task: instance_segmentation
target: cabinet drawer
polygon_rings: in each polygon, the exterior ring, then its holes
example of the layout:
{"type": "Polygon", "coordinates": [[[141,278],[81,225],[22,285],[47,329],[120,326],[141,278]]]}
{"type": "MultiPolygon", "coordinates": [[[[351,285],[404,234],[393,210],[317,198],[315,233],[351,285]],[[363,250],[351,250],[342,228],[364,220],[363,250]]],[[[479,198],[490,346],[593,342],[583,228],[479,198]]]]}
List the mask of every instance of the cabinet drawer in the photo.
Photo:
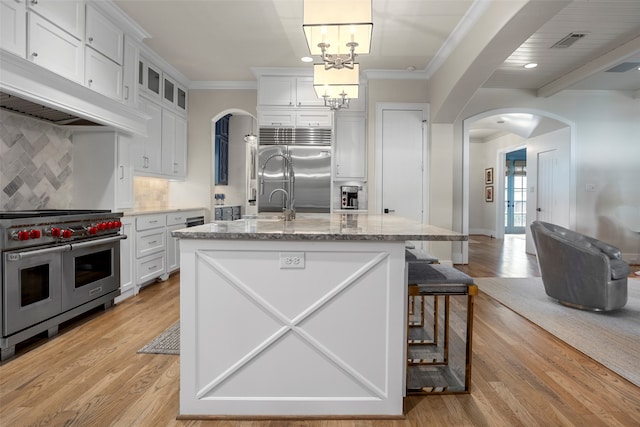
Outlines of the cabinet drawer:
{"type": "Polygon", "coordinates": [[[148,230],[136,233],[136,257],[140,258],[150,254],[165,250],[166,244],[166,234],[164,226],[163,228],[148,230]]]}
{"type": "Polygon", "coordinates": [[[136,266],[137,278],[137,283],[139,284],[146,281],[151,280],[164,274],[165,272],[165,253],[163,252],[139,259],[136,266]]]}
{"type": "Polygon", "coordinates": [[[164,227],[166,224],[166,214],[159,214],[157,215],[146,215],[137,217],[136,222],[136,230],[139,231],[151,229],[160,227],[164,227]]]}
{"type": "Polygon", "coordinates": [[[166,218],[166,222],[167,226],[176,225],[182,225],[186,224],[186,219],[189,215],[188,216],[188,212],[174,212],[176,213],[171,213],[167,214],[166,218]]]}

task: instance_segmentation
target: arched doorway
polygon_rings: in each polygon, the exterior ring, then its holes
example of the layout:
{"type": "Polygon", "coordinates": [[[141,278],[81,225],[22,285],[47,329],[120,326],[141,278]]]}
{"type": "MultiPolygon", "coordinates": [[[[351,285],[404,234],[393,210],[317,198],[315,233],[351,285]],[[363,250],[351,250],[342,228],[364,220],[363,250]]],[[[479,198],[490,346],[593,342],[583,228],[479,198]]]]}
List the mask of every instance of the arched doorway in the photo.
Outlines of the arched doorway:
{"type": "MultiPolygon", "coordinates": [[[[541,110],[505,108],[487,111],[463,120],[463,147],[465,155],[463,166],[466,178],[463,182],[463,231],[470,234],[485,234],[504,239],[506,206],[506,153],[526,148],[527,158],[526,230],[527,234],[526,252],[534,253],[533,243],[529,237],[528,229],[531,222],[537,218],[540,194],[538,160],[542,153],[554,151],[560,156],[559,171],[564,174],[562,179],[557,180],[551,190],[563,195],[563,202],[556,206],[559,222],[571,227],[575,222],[575,169],[573,160],[575,139],[574,124],[562,117],[541,110]],[[485,173],[490,170],[492,177],[492,182],[485,181],[485,173]],[[490,200],[485,196],[489,190],[492,195],[490,200]]],[[[461,257],[464,263],[468,263],[468,244],[464,243],[462,249],[461,257]]]]}
{"type": "Polygon", "coordinates": [[[244,110],[232,108],[221,111],[211,119],[211,177],[210,181],[211,207],[212,213],[216,205],[226,205],[241,206],[242,215],[255,213],[255,197],[251,197],[256,191],[255,165],[257,141],[249,142],[245,141],[245,136],[249,134],[257,135],[256,120],[252,114],[244,110]],[[224,120],[224,136],[220,135],[221,124],[224,120]],[[219,173],[221,168],[224,168],[223,174],[219,173]]]}

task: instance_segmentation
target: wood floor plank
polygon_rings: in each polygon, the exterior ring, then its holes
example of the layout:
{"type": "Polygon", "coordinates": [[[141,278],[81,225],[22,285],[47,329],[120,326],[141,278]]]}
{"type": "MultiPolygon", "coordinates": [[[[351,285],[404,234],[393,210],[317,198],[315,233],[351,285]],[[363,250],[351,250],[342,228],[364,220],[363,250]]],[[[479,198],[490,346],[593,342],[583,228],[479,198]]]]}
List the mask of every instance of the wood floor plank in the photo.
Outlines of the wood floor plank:
{"type": "MultiPolygon", "coordinates": [[[[51,339],[37,338],[17,347],[17,357],[0,364],[0,426],[60,426],[303,427],[415,427],[438,426],[640,426],[640,389],[507,308],[480,291],[475,303],[472,389],[470,394],[420,397],[413,396],[405,399],[406,419],[400,420],[178,420],[179,356],[140,354],[135,353],[179,318],[179,273],[167,281],[149,286],[139,294],[106,311],[97,311],[63,325],[58,336],[51,339]]],[[[523,243],[502,241],[473,235],[470,247],[470,265],[458,267],[474,277],[539,277],[534,256],[508,252],[523,243]]]]}

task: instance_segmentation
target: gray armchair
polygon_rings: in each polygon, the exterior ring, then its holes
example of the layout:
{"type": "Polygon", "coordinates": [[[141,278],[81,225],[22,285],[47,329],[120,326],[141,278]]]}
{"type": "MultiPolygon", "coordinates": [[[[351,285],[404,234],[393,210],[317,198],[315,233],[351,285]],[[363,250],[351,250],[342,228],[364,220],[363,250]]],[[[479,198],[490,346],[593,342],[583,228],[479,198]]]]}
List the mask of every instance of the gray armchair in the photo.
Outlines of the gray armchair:
{"type": "Polygon", "coordinates": [[[599,311],[608,311],[623,307],[627,301],[627,278],[630,273],[629,265],[621,259],[620,249],[596,239],[556,225],[540,221],[535,221],[530,225],[536,249],[539,268],[547,295],[558,300],[562,304],[577,308],[599,311]]]}

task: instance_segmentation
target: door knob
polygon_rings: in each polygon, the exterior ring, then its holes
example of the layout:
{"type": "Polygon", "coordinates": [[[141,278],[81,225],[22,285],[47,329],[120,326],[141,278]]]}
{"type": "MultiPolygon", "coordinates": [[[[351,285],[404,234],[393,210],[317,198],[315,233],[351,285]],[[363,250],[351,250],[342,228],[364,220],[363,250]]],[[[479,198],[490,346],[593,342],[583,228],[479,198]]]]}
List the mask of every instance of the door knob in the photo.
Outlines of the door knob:
{"type": "Polygon", "coordinates": [[[537,212],[541,212],[543,210],[541,208],[537,208],[536,210],[537,212]]]}
{"type": "Polygon", "coordinates": [[[392,209],[385,208],[384,211],[385,214],[389,213],[393,213],[396,211],[392,209]]]}

